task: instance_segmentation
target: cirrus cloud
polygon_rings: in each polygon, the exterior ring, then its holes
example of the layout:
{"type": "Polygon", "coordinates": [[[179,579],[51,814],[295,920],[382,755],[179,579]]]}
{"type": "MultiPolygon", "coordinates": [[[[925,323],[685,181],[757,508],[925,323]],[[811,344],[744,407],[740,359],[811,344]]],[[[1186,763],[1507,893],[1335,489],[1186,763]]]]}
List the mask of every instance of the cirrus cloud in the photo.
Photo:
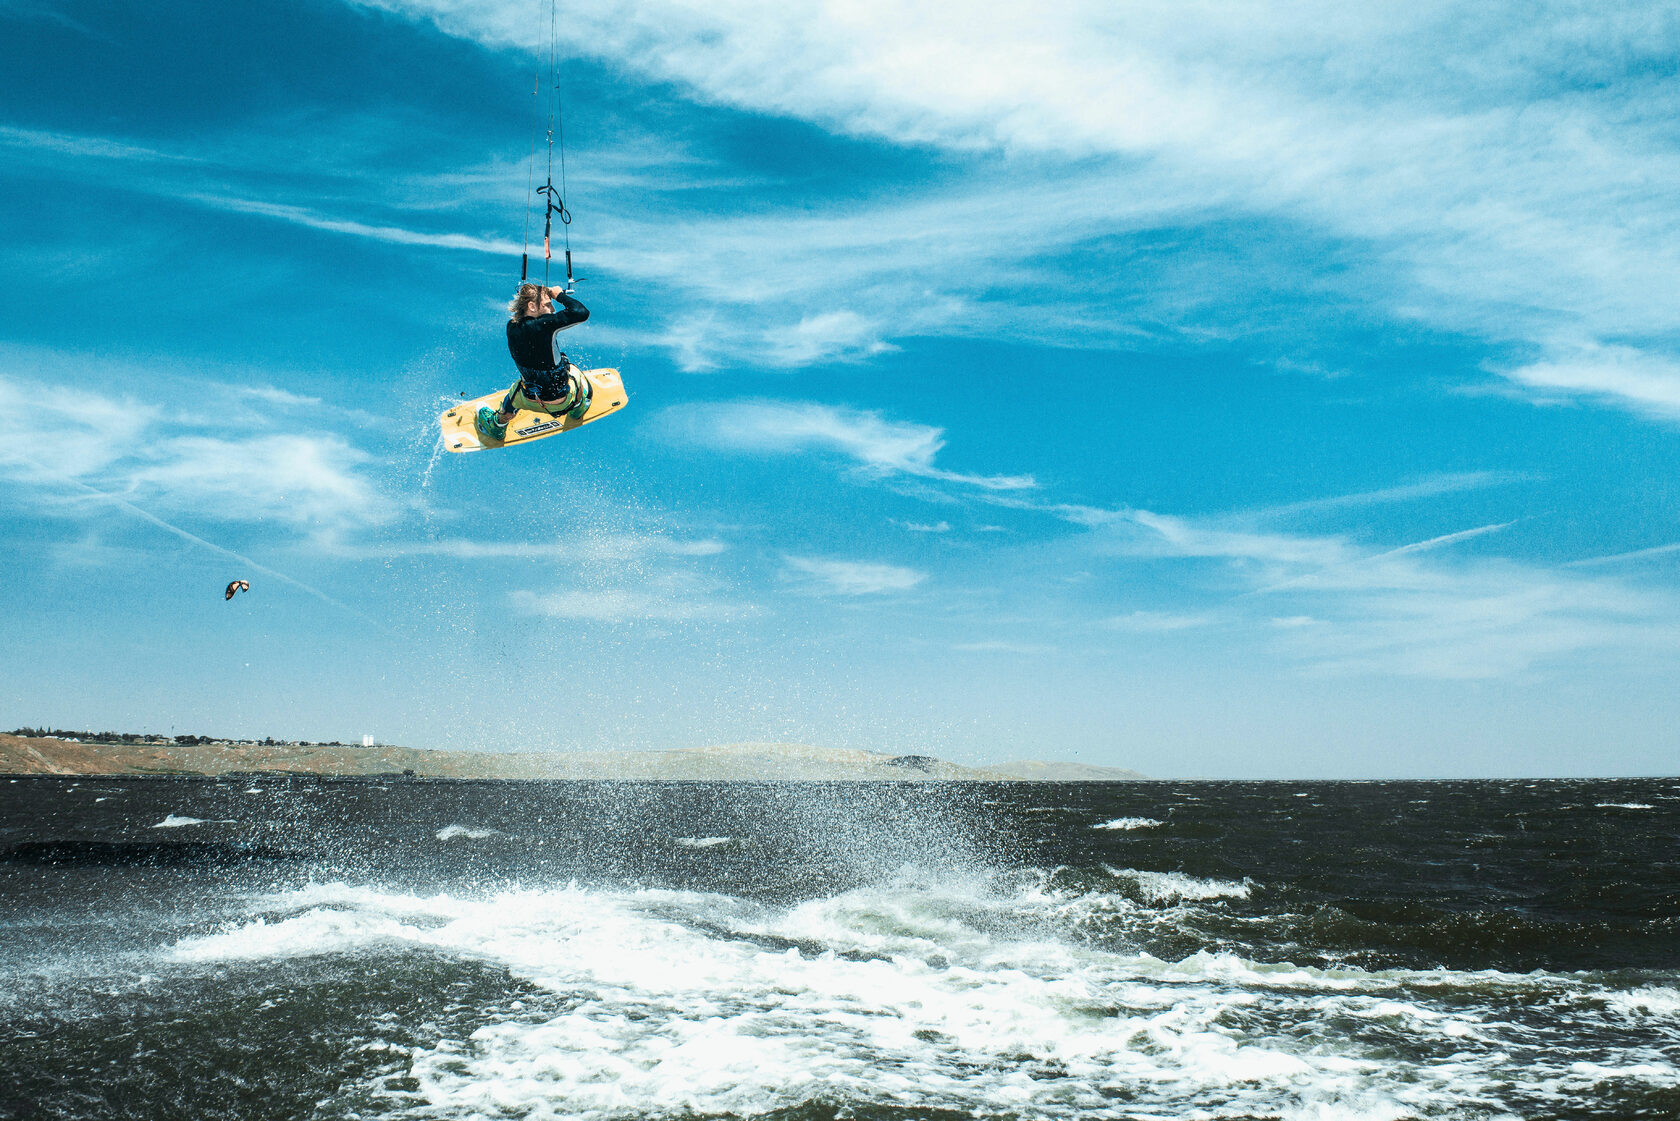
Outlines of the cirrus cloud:
{"type": "Polygon", "coordinates": [[[886,419],[879,412],[807,402],[740,401],[682,406],[668,410],[662,417],[664,432],[678,440],[717,450],[743,453],[786,454],[814,451],[839,455],[865,474],[881,477],[901,475],[976,488],[983,491],[1015,491],[1031,489],[1037,485],[1031,475],[990,475],[952,471],[936,465],[935,459],[946,446],[943,428],[886,419]]]}
{"type": "MultiPolygon", "coordinates": [[[[705,223],[697,235],[715,248],[743,247],[727,270],[728,292],[655,264],[652,271],[720,306],[752,301],[777,323],[781,342],[742,346],[772,364],[799,364],[803,354],[860,353],[891,341],[884,331],[972,332],[978,324],[1019,337],[1051,326],[1067,339],[1113,345],[1117,318],[1177,331],[1184,341],[1241,330],[1232,308],[1262,321],[1267,293],[1284,288],[1315,304],[1328,293],[1378,309],[1393,322],[1419,321],[1503,348],[1541,346],[1561,328],[1649,351],[1647,369],[1591,369],[1551,358],[1517,378],[1618,406],[1668,408],[1669,391],[1648,371],[1673,361],[1680,265],[1679,151],[1671,129],[1680,98],[1664,67],[1680,47],[1680,26],[1662,8],[1607,4],[1589,12],[1566,0],[1353,8],[1326,0],[1262,9],[1233,0],[1117,5],[1071,0],[1024,9],[1004,2],[907,8],[874,0],[706,5],[687,0],[620,1],[570,10],[561,48],[703,103],[804,122],[831,133],[944,152],[972,172],[972,189],[920,191],[938,205],[881,204],[854,218],[818,208],[705,223]],[[1064,298],[1030,308],[977,298],[1014,282],[1014,264],[1146,229],[1201,226],[1221,243],[1251,239],[1216,275],[1187,286],[1151,274],[1153,300],[1093,286],[1092,269],[1034,268],[1064,298]],[[838,267],[847,285],[886,286],[900,312],[891,325],[821,324],[838,267]],[[952,224],[931,241],[918,210],[950,216],[965,193],[1002,221],[952,224]],[[1283,257],[1294,261],[1256,276],[1252,267],[1283,257]],[[975,232],[1007,227],[1011,245],[975,232]],[[1287,238],[1280,255],[1265,238],[1287,238]]],[[[547,31],[515,0],[354,0],[498,49],[543,50],[547,31]]],[[[632,274],[647,275],[662,243],[626,226],[612,257],[632,274]]],[[[1195,237],[1181,240],[1178,257],[1192,257],[1195,237]]]]}
{"type": "Polygon", "coordinates": [[[926,580],[925,573],[904,566],[836,559],[794,556],[784,556],[785,577],[795,584],[817,592],[845,596],[869,596],[910,590],[926,580]]]}

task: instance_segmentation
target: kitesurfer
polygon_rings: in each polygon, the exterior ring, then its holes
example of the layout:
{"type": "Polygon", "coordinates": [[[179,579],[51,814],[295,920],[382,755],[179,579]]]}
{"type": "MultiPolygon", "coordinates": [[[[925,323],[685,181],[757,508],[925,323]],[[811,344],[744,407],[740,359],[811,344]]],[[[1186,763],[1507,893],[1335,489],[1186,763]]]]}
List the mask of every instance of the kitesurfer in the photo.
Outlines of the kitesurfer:
{"type": "Polygon", "coordinates": [[[589,309],[563,289],[522,282],[509,308],[510,318],[506,329],[509,351],[520,374],[496,410],[481,406],[474,420],[480,437],[497,442],[505,440],[507,424],[520,409],[557,415],[580,413],[589,406],[589,382],[559,347],[558,332],[587,320],[589,309]]]}

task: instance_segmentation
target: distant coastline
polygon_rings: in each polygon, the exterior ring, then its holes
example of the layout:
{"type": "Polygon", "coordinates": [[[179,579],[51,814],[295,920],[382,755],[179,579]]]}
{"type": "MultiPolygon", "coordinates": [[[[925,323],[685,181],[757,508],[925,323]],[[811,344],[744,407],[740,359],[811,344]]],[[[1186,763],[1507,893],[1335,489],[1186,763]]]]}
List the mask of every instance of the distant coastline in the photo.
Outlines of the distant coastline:
{"type": "Polygon", "coordinates": [[[397,746],[212,740],[201,736],[178,737],[179,741],[133,735],[105,740],[0,734],[0,775],[217,775],[258,772],[338,776],[384,775],[423,778],[490,779],[538,779],[864,781],[895,780],[932,781],[1096,782],[1141,780],[1148,777],[1128,769],[1049,761],[1019,761],[984,767],[970,767],[923,755],[903,755],[782,743],[745,743],[659,751],[572,751],[497,753],[417,749],[397,746]]]}

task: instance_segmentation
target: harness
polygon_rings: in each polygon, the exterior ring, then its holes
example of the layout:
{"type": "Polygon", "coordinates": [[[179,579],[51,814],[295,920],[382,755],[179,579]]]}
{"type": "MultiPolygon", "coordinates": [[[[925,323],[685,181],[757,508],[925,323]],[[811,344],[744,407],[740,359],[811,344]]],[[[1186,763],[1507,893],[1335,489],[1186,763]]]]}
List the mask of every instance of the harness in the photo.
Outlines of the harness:
{"type": "Polygon", "coordinates": [[[586,411],[592,398],[592,385],[575,367],[569,365],[544,369],[518,366],[521,392],[530,401],[552,415],[579,415],[586,411]]]}

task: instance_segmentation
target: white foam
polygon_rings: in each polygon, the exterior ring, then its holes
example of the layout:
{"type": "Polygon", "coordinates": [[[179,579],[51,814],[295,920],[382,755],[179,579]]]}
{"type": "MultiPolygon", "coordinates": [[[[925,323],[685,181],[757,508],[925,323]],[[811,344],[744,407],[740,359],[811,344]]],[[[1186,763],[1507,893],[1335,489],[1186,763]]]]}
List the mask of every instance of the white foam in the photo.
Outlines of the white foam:
{"type": "Polygon", "coordinates": [[[675,843],[679,846],[692,849],[708,849],[731,842],[732,838],[725,836],[709,836],[705,837],[687,837],[677,838],[675,843]]]}
{"type": "Polygon", "coordinates": [[[1596,803],[1595,808],[1619,808],[1633,810],[1649,810],[1654,808],[1654,805],[1643,803],[1596,803]]]}
{"type": "Polygon", "coordinates": [[[170,813],[166,818],[151,827],[156,828],[176,828],[210,823],[215,824],[234,824],[233,819],[203,819],[187,816],[178,816],[170,813]]]}
{"type": "Polygon", "coordinates": [[[450,840],[463,837],[470,840],[482,840],[493,836],[500,835],[498,830],[487,828],[474,828],[456,824],[451,824],[437,831],[436,838],[440,840],[450,840]]]}
{"type": "MultiPolygon", "coordinates": [[[[1599,991],[1579,975],[1326,970],[1205,951],[1170,963],[1141,952],[1106,950],[1056,934],[1057,924],[1101,906],[1144,913],[1129,895],[1058,892],[1052,873],[966,876],[906,870],[893,880],[783,907],[705,892],[552,888],[423,897],[346,884],[317,885],[254,900],[251,920],[175,945],[172,956],[189,963],[365,952],[386,945],[493,962],[554,997],[412,1053],[416,1117],[461,1118],[504,1116],[599,1118],[678,1113],[749,1116],[813,1101],[887,1104],[903,1111],[1065,1118],[1122,1116],[1372,1118],[1506,1114],[1484,1106],[1516,1080],[1571,1083],[1570,1063],[1615,1061],[1605,1054],[1561,1053],[1538,1075],[1531,1054],[1513,1056],[1499,1020],[1516,994],[1543,1001],[1561,992],[1599,991]],[[1416,1061],[1397,1056],[1391,1046],[1396,1026],[1420,1042],[1416,1061]],[[1370,1031],[1302,1032],[1314,1024],[1370,1024],[1370,1031]],[[1478,1012],[1470,995],[1491,992],[1478,1012]]],[[[1130,883],[1172,884],[1176,899],[1231,897],[1249,885],[1126,870],[1130,883]]],[[[1656,1015],[1676,993],[1654,988],[1633,995],[1656,1015]]],[[[1629,1056],[1623,1071],[1663,1068],[1659,1059],[1629,1056]]]]}
{"type": "Polygon", "coordinates": [[[1661,1017],[1680,1021],[1680,989],[1650,986],[1623,993],[1613,993],[1605,996],[1605,1004],[1611,1010],[1626,1017],[1661,1017]]]}
{"type": "Polygon", "coordinates": [[[1121,817],[1091,826],[1095,829],[1127,831],[1160,827],[1164,824],[1157,820],[1145,817],[1121,817]]]}
{"type": "Polygon", "coordinates": [[[1120,869],[1105,866],[1111,875],[1131,882],[1146,901],[1154,903],[1171,903],[1183,901],[1202,901],[1221,898],[1248,899],[1254,885],[1248,880],[1237,882],[1195,878],[1179,872],[1163,872],[1120,869]]]}
{"type": "Polygon", "coordinates": [[[1617,1066],[1583,1061],[1570,1064],[1569,1073],[1577,1076],[1594,1086],[1607,1081],[1613,1082],[1629,1078],[1635,1078],[1664,1085],[1673,1085],[1676,1068],[1670,1064],[1642,1063],[1625,1064],[1617,1066]]]}
{"type": "Polygon", "coordinates": [[[185,962],[257,960],[312,956],[360,949],[379,942],[408,943],[424,942],[424,931],[392,917],[318,907],[272,924],[261,917],[217,934],[186,940],[176,945],[173,956],[185,962]]]}

